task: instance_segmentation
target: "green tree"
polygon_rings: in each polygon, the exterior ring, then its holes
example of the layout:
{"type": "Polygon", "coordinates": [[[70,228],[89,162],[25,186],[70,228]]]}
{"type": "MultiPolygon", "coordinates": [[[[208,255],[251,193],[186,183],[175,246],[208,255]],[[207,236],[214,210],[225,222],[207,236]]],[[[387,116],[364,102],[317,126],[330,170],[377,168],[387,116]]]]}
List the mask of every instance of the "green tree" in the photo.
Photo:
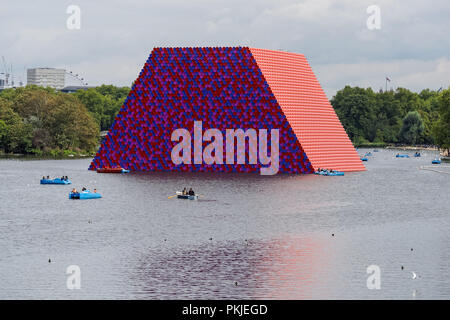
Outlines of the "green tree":
{"type": "Polygon", "coordinates": [[[85,90],[80,90],[73,94],[87,107],[87,108],[93,116],[101,130],[108,130],[111,126],[124,101],[129,93],[130,88],[124,87],[119,88],[111,85],[102,85],[102,86],[85,90]]]}
{"type": "Polygon", "coordinates": [[[68,150],[81,149],[89,152],[94,150],[98,141],[99,128],[95,121],[89,113],[86,108],[75,96],[59,93],[53,97],[49,103],[51,106],[51,110],[43,126],[48,129],[51,137],[53,138],[53,146],[63,150],[68,149],[68,150]]]}
{"type": "Polygon", "coordinates": [[[371,89],[365,89],[347,86],[339,91],[330,101],[334,108],[349,136],[356,145],[366,144],[372,142],[380,143],[385,142],[389,143],[406,142],[414,140],[414,143],[432,143],[433,139],[433,128],[434,124],[438,119],[438,92],[427,89],[423,90],[419,94],[404,88],[399,88],[394,91],[390,91],[374,93],[371,89]],[[404,126],[402,119],[405,119],[409,112],[417,112],[423,126],[417,127],[418,132],[418,136],[412,135],[404,126]]]}
{"type": "Polygon", "coordinates": [[[331,101],[331,102],[347,133],[353,141],[360,139],[371,141],[375,139],[377,132],[376,114],[374,108],[376,107],[375,100],[375,93],[370,89],[365,89],[357,87],[354,88],[347,86],[342,90],[338,91],[331,101]]]}
{"type": "Polygon", "coordinates": [[[86,90],[80,90],[73,94],[83,103],[94,118],[98,125],[101,127],[105,104],[105,97],[94,88],[90,88],[86,90]]]}
{"type": "Polygon", "coordinates": [[[400,104],[395,98],[393,90],[376,94],[376,102],[377,106],[374,108],[376,111],[376,117],[377,131],[376,142],[398,142],[398,133],[401,127],[401,111],[400,104]]]}
{"type": "Polygon", "coordinates": [[[399,136],[401,141],[405,142],[409,144],[416,144],[420,136],[424,130],[424,127],[422,119],[420,115],[417,111],[410,111],[403,119],[403,124],[400,131],[399,136]]]}
{"type": "Polygon", "coordinates": [[[6,124],[5,121],[0,119],[0,140],[1,142],[3,138],[6,137],[7,132],[7,128],[8,129],[6,124]]]}
{"type": "Polygon", "coordinates": [[[435,143],[441,148],[447,150],[447,154],[449,153],[450,145],[450,88],[445,90],[439,95],[438,102],[438,109],[439,119],[434,125],[432,130],[434,138],[435,143]]]}
{"type": "Polygon", "coordinates": [[[397,88],[394,94],[394,97],[396,101],[398,101],[401,112],[404,115],[411,111],[415,111],[419,109],[422,101],[421,100],[418,94],[407,89],[403,88],[397,88]]]}
{"type": "Polygon", "coordinates": [[[32,126],[24,122],[22,118],[11,108],[12,103],[4,99],[0,98],[0,148],[4,150],[7,153],[25,153],[29,152],[32,144],[31,137],[32,139],[32,126]]]}
{"type": "Polygon", "coordinates": [[[73,95],[58,92],[52,89],[29,86],[12,91],[0,92],[0,119],[4,123],[2,131],[6,131],[6,135],[2,133],[1,146],[6,152],[15,152],[26,153],[33,152],[38,154],[45,153],[56,154],[65,150],[86,151],[94,151],[98,143],[99,135],[99,128],[92,116],[83,104],[73,95]]]}

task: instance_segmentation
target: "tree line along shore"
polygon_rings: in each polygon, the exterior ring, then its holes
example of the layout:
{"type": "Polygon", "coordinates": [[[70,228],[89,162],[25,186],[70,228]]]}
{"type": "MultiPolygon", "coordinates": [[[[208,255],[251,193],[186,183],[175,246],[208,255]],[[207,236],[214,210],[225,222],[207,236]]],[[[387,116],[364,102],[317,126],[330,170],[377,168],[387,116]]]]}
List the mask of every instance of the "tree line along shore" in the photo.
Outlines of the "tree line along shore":
{"type": "MultiPolygon", "coordinates": [[[[116,87],[109,84],[71,93],[63,93],[50,88],[30,86],[0,91],[0,154],[15,154],[58,157],[92,155],[98,147],[100,139],[100,131],[108,131],[130,91],[130,87],[116,87]]],[[[436,91],[427,89],[417,93],[404,88],[388,91],[375,92],[370,88],[363,88],[347,86],[337,92],[330,101],[350,138],[356,147],[416,146],[436,146],[448,154],[450,147],[450,88],[436,91]]]]}

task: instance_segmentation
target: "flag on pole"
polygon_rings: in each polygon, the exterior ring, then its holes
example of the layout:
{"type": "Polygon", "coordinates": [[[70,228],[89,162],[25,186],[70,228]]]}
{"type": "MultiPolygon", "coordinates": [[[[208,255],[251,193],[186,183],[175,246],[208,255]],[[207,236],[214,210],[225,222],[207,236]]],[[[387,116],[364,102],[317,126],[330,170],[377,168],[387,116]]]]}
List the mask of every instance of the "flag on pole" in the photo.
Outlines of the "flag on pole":
{"type": "Polygon", "coordinates": [[[390,78],[386,77],[386,80],[390,82],[391,81],[390,78]]]}

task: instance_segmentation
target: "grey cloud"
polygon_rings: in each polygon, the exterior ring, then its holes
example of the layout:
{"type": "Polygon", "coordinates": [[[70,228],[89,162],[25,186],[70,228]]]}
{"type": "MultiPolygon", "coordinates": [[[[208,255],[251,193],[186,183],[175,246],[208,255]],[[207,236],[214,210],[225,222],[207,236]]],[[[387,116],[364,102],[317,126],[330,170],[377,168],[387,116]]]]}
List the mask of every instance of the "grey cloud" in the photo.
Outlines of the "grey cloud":
{"type": "Polygon", "coordinates": [[[156,46],[196,46],[241,45],[303,53],[310,61],[329,97],[346,84],[380,87],[386,74],[394,76],[399,68],[397,81],[415,90],[449,84],[449,64],[450,43],[447,39],[450,23],[448,18],[450,11],[447,0],[436,0],[432,2],[397,0],[360,1],[348,0],[306,0],[302,1],[280,0],[196,0],[192,1],[174,0],[146,1],[76,1],[66,2],[46,0],[24,4],[20,1],[3,3],[0,15],[0,54],[14,64],[16,74],[23,74],[23,67],[49,66],[63,67],[82,74],[91,84],[111,83],[118,85],[129,85],[135,79],[152,48],[156,46]],[[366,7],[375,3],[381,7],[382,29],[373,31],[366,29],[366,7]],[[66,29],[66,7],[72,3],[81,7],[81,30],[71,31],[66,29]],[[419,66],[431,69],[418,70],[419,66]]]}

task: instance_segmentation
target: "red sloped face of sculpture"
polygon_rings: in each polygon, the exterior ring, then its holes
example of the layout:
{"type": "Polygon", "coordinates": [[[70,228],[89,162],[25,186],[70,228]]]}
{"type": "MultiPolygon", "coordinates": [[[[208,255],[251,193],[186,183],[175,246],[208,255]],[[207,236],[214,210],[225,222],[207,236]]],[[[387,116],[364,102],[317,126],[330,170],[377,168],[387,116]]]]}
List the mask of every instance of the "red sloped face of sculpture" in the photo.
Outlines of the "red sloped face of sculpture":
{"type": "Polygon", "coordinates": [[[330,103],[321,87],[304,55],[270,50],[249,48],[263,74],[271,90],[284,113],[314,169],[324,168],[342,171],[361,171],[365,170],[361,160],[330,103]]]}
{"type": "MultiPolygon", "coordinates": [[[[255,150],[249,139],[244,141],[244,149],[239,149],[237,139],[231,158],[224,140],[221,154],[218,147],[211,153],[216,160],[222,157],[222,161],[204,161],[202,155],[214,139],[203,139],[208,132],[216,132],[218,136],[227,137],[227,130],[241,129],[245,132],[278,132],[278,141],[266,136],[267,154],[273,163],[276,152],[275,141],[278,148],[276,172],[297,173],[310,173],[314,171],[314,166],[301,144],[301,135],[295,130],[297,123],[279,102],[274,90],[270,88],[264,70],[249,48],[235,47],[237,48],[155,48],[148,59],[108,134],[91,164],[90,169],[119,166],[129,170],[146,171],[211,171],[234,172],[259,172],[268,166],[267,162],[263,162],[258,151],[256,161],[251,161],[251,152],[255,150]],[[179,129],[184,129],[188,137],[192,137],[183,153],[189,151],[190,160],[183,163],[173,162],[172,151],[179,141],[173,141],[172,134],[179,129]],[[201,124],[200,132],[194,129],[194,123],[201,124]]],[[[257,136],[256,149],[261,149],[261,136],[257,136]]],[[[329,169],[339,169],[330,165],[329,169]]]]}

